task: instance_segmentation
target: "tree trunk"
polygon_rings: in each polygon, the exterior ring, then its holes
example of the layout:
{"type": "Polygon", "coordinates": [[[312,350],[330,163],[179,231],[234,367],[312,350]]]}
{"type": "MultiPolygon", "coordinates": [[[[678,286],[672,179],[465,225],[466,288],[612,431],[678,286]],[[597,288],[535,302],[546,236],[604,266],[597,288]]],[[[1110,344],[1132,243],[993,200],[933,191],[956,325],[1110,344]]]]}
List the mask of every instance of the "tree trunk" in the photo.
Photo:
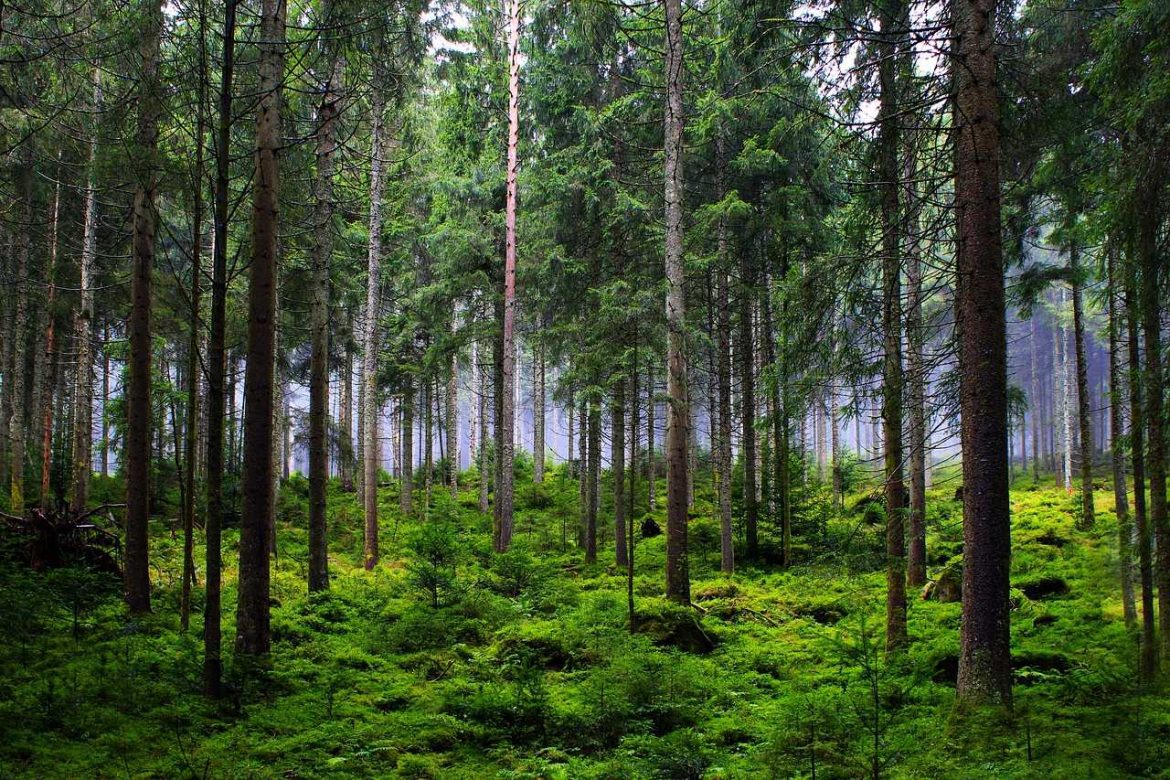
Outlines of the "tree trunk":
{"type": "Polygon", "coordinates": [[[736,347],[736,355],[739,359],[743,477],[743,490],[744,520],[746,540],[745,554],[749,560],[755,560],[759,555],[758,536],[758,508],[756,496],[756,457],[754,354],[752,319],[752,297],[750,292],[754,287],[754,280],[750,266],[746,260],[741,265],[742,286],[740,292],[739,338],[736,347]]]}
{"type": "Polygon", "coordinates": [[[414,475],[413,470],[415,459],[413,434],[415,422],[415,388],[412,378],[407,377],[401,400],[402,410],[402,441],[403,455],[400,500],[400,507],[403,514],[409,516],[413,510],[413,495],[414,475]]]}
{"type": "Polygon", "coordinates": [[[994,29],[994,0],[956,0],[953,9],[955,103],[955,196],[957,211],[957,325],[959,332],[960,393],[964,520],[964,557],[961,641],[957,687],[958,698],[966,704],[1011,704],[1009,573],[1011,548],[1007,448],[1007,381],[1005,303],[1001,241],[999,103],[995,80],[994,29]]]}
{"type": "Polygon", "coordinates": [[[138,177],[133,209],[131,313],[128,321],[129,341],[129,379],[126,394],[127,423],[125,442],[126,509],[125,572],[125,599],[132,613],[149,612],[151,606],[148,529],[150,509],[150,442],[152,427],[151,381],[151,285],[153,272],[158,168],[157,145],[161,90],[158,71],[160,40],[163,22],[161,1],[145,0],[142,4],[142,35],[140,45],[141,73],[135,169],[138,177]]]}
{"type": "Polygon", "coordinates": [[[600,477],[601,444],[600,401],[594,396],[588,403],[587,422],[588,438],[586,518],[585,547],[585,563],[595,563],[597,559],[597,523],[599,510],[598,489],[600,477]]]}
{"type": "MultiPolygon", "coordinates": [[[[451,357],[446,392],[446,411],[445,415],[446,433],[446,448],[447,482],[452,498],[457,498],[458,492],[459,459],[458,426],[458,352],[453,350],[451,357]]],[[[452,330],[456,329],[452,321],[452,330]]]]}
{"type": "Polygon", "coordinates": [[[880,7],[881,38],[879,45],[880,59],[879,70],[880,92],[878,155],[878,178],[881,183],[881,204],[884,349],[882,407],[884,464],[883,473],[886,504],[886,556],[887,592],[886,615],[886,653],[898,651],[908,643],[906,616],[906,559],[905,536],[906,494],[903,470],[903,391],[901,277],[901,171],[898,163],[899,129],[898,67],[904,56],[908,6],[906,0],[886,0],[880,7]]]}
{"type": "Polygon", "coordinates": [[[626,439],[625,424],[626,388],[627,376],[621,375],[614,384],[611,411],[612,436],[611,443],[611,471],[613,478],[615,552],[615,562],[618,567],[627,568],[629,559],[626,538],[625,474],[625,453],[626,439]]]}
{"type": "Polygon", "coordinates": [[[655,447],[655,424],[656,398],[655,394],[656,378],[653,363],[649,363],[647,367],[647,467],[648,508],[653,512],[656,508],[655,447]]]}
{"type": "MultiPolygon", "coordinates": [[[[333,4],[327,1],[321,7],[321,28],[318,33],[324,71],[321,75],[321,95],[317,113],[313,222],[313,240],[311,251],[312,288],[310,306],[310,363],[308,441],[309,445],[309,517],[308,521],[309,541],[308,590],[312,592],[327,590],[329,586],[327,538],[326,496],[328,479],[327,433],[328,429],[329,380],[328,371],[329,354],[330,267],[332,262],[334,197],[333,189],[334,157],[337,147],[337,121],[340,110],[342,67],[334,45],[333,4]]],[[[348,470],[343,454],[342,468],[348,470]]]]}
{"type": "Polygon", "coordinates": [[[913,179],[916,175],[916,163],[907,161],[904,191],[907,196],[907,219],[909,245],[906,257],[908,294],[906,318],[907,342],[907,382],[909,466],[909,556],[907,564],[907,586],[913,588],[920,588],[925,585],[927,576],[926,515],[926,369],[922,304],[922,264],[918,239],[920,203],[913,179]]]}
{"type": "MultiPolygon", "coordinates": [[[[97,134],[95,130],[90,140],[84,195],[82,248],[79,260],[79,289],[80,301],[74,327],[77,350],[74,433],[72,448],[73,467],[71,501],[71,512],[80,513],[87,504],[92,466],[92,423],[94,380],[93,352],[94,328],[94,297],[92,270],[96,256],[97,220],[96,180],[97,134]]],[[[93,72],[95,108],[100,104],[100,69],[95,67],[93,72]]]]}
{"type": "Polygon", "coordinates": [[[259,99],[256,126],[256,168],[253,188],[252,251],[249,304],[249,321],[244,396],[244,464],[241,482],[243,506],[240,534],[239,598],[237,610],[236,652],[248,656],[266,656],[270,649],[269,591],[270,577],[268,526],[272,496],[273,451],[272,442],[276,332],[278,203],[279,187],[280,107],[284,65],[285,0],[263,0],[260,24],[259,99]]]}
{"type": "MultiPolygon", "coordinates": [[[[732,431],[731,400],[731,332],[728,269],[729,255],[726,220],[721,214],[717,230],[716,296],[717,300],[717,336],[716,340],[718,396],[718,462],[720,466],[719,504],[721,537],[721,571],[727,575],[734,571],[734,533],[732,521],[731,474],[733,469],[731,443],[732,431]]],[[[726,151],[724,137],[720,134],[715,138],[717,171],[716,196],[721,202],[725,196],[726,151]]]]}
{"type": "Polygon", "coordinates": [[[545,439],[545,399],[546,389],[545,385],[546,371],[545,355],[543,343],[537,340],[534,346],[533,409],[534,420],[533,451],[534,462],[533,481],[537,484],[543,483],[544,479],[546,446],[545,439]]]}
{"type": "Polygon", "coordinates": [[[1133,573],[1133,551],[1134,531],[1129,509],[1124,452],[1123,392],[1119,354],[1120,346],[1116,258],[1116,248],[1111,246],[1106,249],[1108,334],[1109,342],[1109,392],[1110,449],[1115,511],[1118,527],[1120,578],[1121,582],[1124,618],[1128,629],[1133,630],[1137,623],[1133,573]]]}
{"type": "MultiPolygon", "coordinates": [[[[383,117],[384,100],[380,86],[374,89],[372,115],[370,200],[368,232],[367,278],[363,343],[363,429],[361,433],[363,442],[364,565],[367,570],[372,570],[379,560],[377,481],[379,464],[377,432],[378,404],[377,400],[378,336],[378,322],[380,311],[380,269],[382,250],[381,239],[385,157],[390,145],[385,137],[386,130],[383,117]]],[[[410,512],[410,490],[404,489],[404,512],[410,512]]]]}
{"type": "Polygon", "coordinates": [[[1138,231],[1138,251],[1142,273],[1140,289],[1145,355],[1145,404],[1144,415],[1147,426],[1149,493],[1149,523],[1152,528],[1157,555],[1155,573],[1158,595],[1158,633],[1162,666],[1170,665],[1170,521],[1167,516],[1165,420],[1164,415],[1164,379],[1162,363],[1161,315],[1159,296],[1162,258],[1158,252],[1157,239],[1159,226],[1156,195],[1151,193],[1144,201],[1138,231]]]}
{"type": "Polygon", "coordinates": [[[1089,399],[1088,372],[1086,357],[1082,286],[1077,277],[1079,266],[1079,247],[1074,241],[1069,250],[1069,266],[1073,276],[1072,287],[1073,321],[1075,353],[1076,386],[1080,435],[1081,505],[1080,526],[1084,529],[1091,529],[1095,523],[1093,479],[1093,445],[1092,412],[1089,399]]]}
{"type": "Polygon", "coordinates": [[[664,0],[666,29],[664,138],[665,154],[665,276],[667,281],[666,316],[668,334],[667,385],[668,404],[666,445],[667,479],[666,564],[667,598],[685,604],[690,602],[690,591],[687,540],[687,451],[689,419],[689,402],[687,385],[683,206],[684,188],[683,163],[684,110],[683,105],[683,45],[681,0],[664,0]]]}
{"type": "Polygon", "coordinates": [[[1146,432],[1141,367],[1139,323],[1140,313],[1137,288],[1138,284],[1136,272],[1131,269],[1126,279],[1125,304],[1127,319],[1130,420],[1130,439],[1134,492],[1134,521],[1137,538],[1139,573],[1141,589],[1142,620],[1139,670],[1143,681],[1151,681],[1158,675],[1159,663],[1157,643],[1154,586],[1153,536],[1146,509],[1146,491],[1144,441],[1146,432]]]}
{"type": "MultiPolygon", "coordinates": [[[[488,453],[487,390],[487,371],[476,363],[476,370],[478,374],[477,394],[476,398],[479,435],[478,448],[473,448],[477,459],[477,466],[479,473],[479,510],[483,513],[488,513],[489,507],[490,470],[488,453]]],[[[478,361],[478,353],[473,361],[478,361]]]]}
{"type": "Polygon", "coordinates": [[[216,174],[215,178],[212,289],[208,344],[208,364],[206,474],[205,566],[206,588],[204,614],[204,654],[203,685],[206,696],[214,698],[220,696],[222,675],[221,582],[222,577],[221,534],[223,516],[225,352],[230,145],[232,114],[232,84],[234,72],[234,45],[237,0],[226,0],[216,150],[216,174]]]}
{"type": "Polygon", "coordinates": [[[46,296],[38,327],[38,336],[43,338],[42,348],[39,352],[37,363],[40,368],[36,381],[37,412],[39,416],[40,427],[39,448],[40,457],[38,502],[41,509],[47,512],[50,507],[50,488],[52,468],[52,441],[54,414],[54,394],[57,357],[56,318],[55,311],[57,288],[56,284],[59,244],[60,181],[60,151],[58,157],[58,173],[50,219],[49,242],[49,260],[46,275],[46,296]]]}
{"type": "Polygon", "coordinates": [[[203,238],[204,184],[204,153],[208,72],[206,58],[206,7],[201,1],[199,7],[200,65],[197,116],[191,247],[192,268],[190,301],[191,305],[187,362],[187,410],[185,449],[184,502],[182,515],[184,536],[182,585],[180,611],[181,627],[184,632],[189,628],[191,593],[195,578],[194,543],[197,444],[200,430],[200,411],[199,406],[201,379],[199,353],[200,347],[200,315],[203,238]]]}

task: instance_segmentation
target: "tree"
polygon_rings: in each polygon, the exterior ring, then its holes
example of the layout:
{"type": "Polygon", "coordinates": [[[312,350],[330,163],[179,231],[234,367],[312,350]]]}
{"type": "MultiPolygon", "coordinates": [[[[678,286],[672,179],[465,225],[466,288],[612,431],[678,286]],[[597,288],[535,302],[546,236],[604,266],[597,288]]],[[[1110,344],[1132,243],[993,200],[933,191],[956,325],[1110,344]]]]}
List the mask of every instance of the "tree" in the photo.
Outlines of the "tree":
{"type": "Polygon", "coordinates": [[[963,478],[964,545],[963,600],[957,696],[965,704],[1010,704],[1012,697],[1009,594],[1010,538],[1009,470],[1007,448],[1007,382],[1005,304],[1001,239],[999,106],[994,46],[995,0],[956,0],[952,7],[955,150],[955,196],[957,227],[957,323],[959,334],[960,401],[963,478]]]}
{"type": "Polygon", "coordinates": [[[277,286],[277,250],[281,92],[284,73],[285,0],[263,0],[260,31],[260,94],[256,124],[255,178],[253,183],[252,258],[249,291],[249,323],[244,395],[245,413],[244,427],[243,516],[240,537],[239,601],[237,613],[236,651],[248,657],[267,656],[271,643],[269,597],[270,578],[268,520],[274,496],[272,488],[273,460],[272,446],[277,286]]]}
{"type": "Polygon", "coordinates": [[[160,46],[163,24],[162,4],[157,0],[144,0],[140,7],[141,25],[138,121],[136,143],[136,189],[134,199],[132,231],[132,303],[128,326],[130,344],[129,381],[126,396],[127,411],[125,457],[126,490],[125,599],[132,613],[150,612],[149,531],[152,414],[151,389],[152,378],[151,295],[157,213],[158,160],[157,145],[162,85],[159,76],[160,46]]]}
{"type": "Polygon", "coordinates": [[[689,424],[686,353],[685,287],[682,202],[684,181],[682,156],[684,127],[682,6],[680,0],[663,0],[665,15],[665,106],[664,118],[665,234],[666,313],[668,333],[667,372],[667,393],[668,397],[666,459],[667,464],[666,595],[672,600],[685,604],[690,602],[690,588],[687,543],[687,481],[689,424]]]}

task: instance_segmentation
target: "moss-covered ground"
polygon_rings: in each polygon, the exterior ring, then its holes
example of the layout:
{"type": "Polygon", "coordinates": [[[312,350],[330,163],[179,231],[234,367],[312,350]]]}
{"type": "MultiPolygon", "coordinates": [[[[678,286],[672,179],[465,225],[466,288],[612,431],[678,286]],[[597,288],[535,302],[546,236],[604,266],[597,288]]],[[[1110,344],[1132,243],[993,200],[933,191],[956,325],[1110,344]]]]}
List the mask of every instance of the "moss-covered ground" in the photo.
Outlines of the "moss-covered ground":
{"type": "MultiPolygon", "coordinates": [[[[273,569],[272,668],[244,673],[228,660],[228,696],[214,703],[200,696],[199,590],[190,632],[178,630],[181,537],[162,516],[152,530],[155,609],[146,619],[128,619],[113,583],[70,569],[35,575],[6,560],[0,571],[0,777],[236,778],[389,777],[425,778],[854,778],[1085,778],[1170,776],[1170,700],[1136,682],[1136,641],[1123,622],[1111,493],[1098,492],[1096,528],[1076,530],[1073,498],[1049,483],[1018,476],[1013,494],[1013,639],[1017,685],[1014,711],[954,715],[954,681],[961,605],[910,596],[910,649],[892,660],[882,653],[884,616],[883,529],[879,518],[855,508],[862,488],[835,509],[824,488],[810,483],[797,494],[797,566],[742,563],[733,578],[722,577],[710,487],[700,479],[691,528],[692,610],[663,601],[663,537],[638,538],[634,590],[640,630],[629,631],[625,572],[615,567],[609,503],[604,506],[601,562],[587,567],[575,545],[577,484],[555,468],[543,486],[520,473],[515,549],[502,557],[490,554],[490,518],[476,511],[472,473],[457,501],[436,487],[429,510],[409,519],[399,514],[397,486],[379,491],[383,560],[373,573],[362,570],[360,504],[334,485],[330,493],[332,587],[328,595],[306,595],[306,482],[294,477],[279,493],[278,558],[273,569]]],[[[929,533],[933,574],[961,551],[961,525],[954,480],[939,479],[930,494],[929,533]]],[[[233,636],[235,530],[225,537],[225,637],[233,636]]]]}

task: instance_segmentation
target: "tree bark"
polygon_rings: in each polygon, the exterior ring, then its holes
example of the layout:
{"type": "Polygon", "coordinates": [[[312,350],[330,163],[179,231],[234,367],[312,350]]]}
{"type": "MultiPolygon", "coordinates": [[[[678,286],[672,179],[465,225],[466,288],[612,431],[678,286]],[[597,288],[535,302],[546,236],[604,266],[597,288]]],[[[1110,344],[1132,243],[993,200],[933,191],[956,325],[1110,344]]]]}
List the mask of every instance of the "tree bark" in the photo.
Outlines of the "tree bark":
{"type": "Polygon", "coordinates": [[[743,475],[743,499],[746,543],[745,553],[749,560],[755,560],[759,555],[758,534],[758,511],[756,487],[756,471],[757,449],[755,422],[755,408],[754,353],[752,319],[753,300],[750,292],[754,287],[754,280],[751,268],[746,260],[741,265],[742,285],[740,295],[739,337],[736,346],[736,355],[739,359],[740,382],[741,420],[743,475]]]}
{"type": "MultiPolygon", "coordinates": [[[[333,187],[334,157],[337,147],[336,128],[341,102],[341,64],[334,41],[337,34],[333,29],[333,3],[326,0],[321,7],[321,28],[318,33],[324,71],[321,75],[321,96],[317,111],[313,221],[313,242],[311,250],[312,288],[310,307],[310,363],[308,436],[309,450],[309,515],[308,524],[309,538],[308,591],[313,592],[329,589],[326,502],[328,475],[327,443],[329,391],[329,315],[331,291],[330,268],[332,262],[334,197],[333,187]]],[[[343,455],[342,468],[347,470],[343,455]]]]}
{"type": "Polygon", "coordinates": [[[958,699],[966,705],[1011,703],[1011,684],[1009,581],[1011,544],[1007,449],[1007,381],[1005,303],[1001,238],[999,101],[995,79],[994,29],[995,0],[955,0],[952,9],[954,52],[955,195],[957,212],[957,324],[959,332],[960,394],[964,521],[964,557],[961,641],[957,687],[958,699]]]}
{"type": "Polygon", "coordinates": [[[203,685],[205,695],[214,698],[220,696],[222,675],[221,582],[222,577],[221,534],[223,515],[225,345],[227,273],[227,246],[230,150],[236,11],[238,0],[225,0],[225,10],[216,150],[216,171],[214,197],[214,216],[212,286],[208,342],[205,555],[206,588],[204,614],[204,652],[203,685]]]}
{"type": "Polygon", "coordinates": [[[514,374],[515,352],[514,336],[515,304],[517,186],[519,128],[519,85],[521,4],[520,0],[508,0],[508,53],[509,87],[507,159],[506,178],[504,296],[502,360],[503,405],[501,417],[502,435],[497,435],[500,480],[496,487],[496,498],[499,520],[494,541],[496,552],[504,552],[510,547],[513,531],[514,391],[515,379],[514,374]]]}
{"type": "Polygon", "coordinates": [[[625,464],[626,428],[625,424],[626,404],[626,375],[620,375],[614,383],[611,411],[612,437],[611,442],[611,472],[613,476],[615,559],[617,567],[627,568],[629,559],[626,541],[625,464]]]}
{"type": "MultiPolygon", "coordinates": [[[[378,406],[377,398],[378,338],[378,322],[380,311],[380,269],[382,250],[381,240],[385,158],[389,146],[383,116],[384,100],[380,87],[376,87],[373,95],[372,117],[370,200],[368,231],[367,281],[363,341],[363,451],[364,567],[371,571],[379,561],[377,481],[379,464],[377,432],[378,406]]],[[[404,512],[410,512],[410,491],[404,488],[404,512]]]]}
{"type": "Polygon", "coordinates": [[[545,440],[545,400],[546,388],[545,383],[546,373],[545,352],[543,344],[538,339],[534,345],[533,405],[534,424],[533,449],[534,465],[533,480],[537,485],[544,482],[546,445],[545,440]]]}
{"type": "Polygon", "coordinates": [[[920,203],[913,179],[916,175],[915,150],[912,150],[907,161],[904,188],[907,200],[908,245],[905,259],[906,263],[908,294],[906,318],[907,358],[907,382],[909,468],[909,556],[907,564],[907,586],[913,588],[920,588],[925,585],[927,576],[926,515],[926,371],[924,351],[924,332],[922,306],[922,264],[918,239],[920,203]]]}
{"type": "Polygon", "coordinates": [[[587,421],[588,437],[586,518],[585,547],[585,563],[595,563],[597,559],[597,523],[599,510],[598,489],[600,477],[601,444],[600,401],[595,396],[588,401],[587,421]]]}
{"type": "Polygon", "coordinates": [[[1074,238],[1069,250],[1069,266],[1073,276],[1071,285],[1072,293],[1076,388],[1078,403],[1078,418],[1080,435],[1081,511],[1080,526],[1084,529],[1091,529],[1095,523],[1093,477],[1093,440],[1092,411],[1089,400],[1088,371],[1086,359],[1082,286],[1077,276],[1079,269],[1079,247],[1074,238]]]}
{"type": "Polygon", "coordinates": [[[43,338],[42,347],[37,357],[38,374],[36,381],[37,412],[39,416],[39,451],[40,457],[38,502],[41,509],[47,512],[50,508],[50,488],[52,469],[52,440],[54,416],[54,389],[56,385],[57,344],[55,311],[57,290],[56,278],[57,274],[59,245],[60,182],[60,151],[58,157],[58,172],[50,218],[49,242],[49,259],[46,275],[46,296],[38,327],[38,337],[43,338]]]}
{"type": "Polygon", "coordinates": [[[244,394],[244,466],[241,480],[243,503],[239,548],[240,556],[236,648],[238,654],[255,657],[266,656],[270,649],[270,565],[268,529],[272,491],[273,458],[272,443],[276,332],[278,207],[281,92],[284,68],[285,0],[263,0],[260,23],[259,98],[256,125],[256,167],[253,187],[252,254],[249,293],[249,322],[244,394]]]}
{"type": "MultiPolygon", "coordinates": [[[[718,423],[719,505],[721,537],[721,572],[731,574],[734,570],[734,542],[732,518],[731,486],[732,458],[731,444],[732,428],[731,405],[731,332],[728,272],[729,256],[726,219],[721,213],[717,229],[717,265],[716,269],[717,327],[716,349],[717,353],[718,423]]],[[[726,162],[725,141],[721,133],[715,138],[716,166],[716,197],[722,202],[726,194],[725,176],[726,162]]]]}
{"type": "Polygon", "coordinates": [[[135,167],[138,178],[133,209],[131,313],[128,322],[130,357],[128,367],[129,379],[126,394],[127,422],[125,444],[125,465],[126,483],[125,598],[132,613],[149,612],[151,606],[148,529],[150,508],[150,442],[152,427],[151,378],[151,287],[154,258],[158,166],[157,145],[161,90],[158,71],[160,42],[163,23],[162,9],[160,0],[142,0],[142,29],[140,45],[139,106],[135,167]]]}
{"type": "Polygon", "coordinates": [[[1128,490],[1126,479],[1123,409],[1123,390],[1120,363],[1120,343],[1116,258],[1116,248],[1112,245],[1106,249],[1108,334],[1109,342],[1109,391],[1110,450],[1115,512],[1118,526],[1119,564],[1124,616],[1127,628],[1133,630],[1137,623],[1134,587],[1133,554],[1134,530],[1129,511],[1128,490]]]}
{"type": "Polygon", "coordinates": [[[690,600],[690,590],[687,539],[687,453],[689,418],[689,402],[687,385],[683,203],[684,191],[683,158],[684,115],[683,100],[683,45],[681,0],[664,0],[666,29],[664,138],[665,154],[665,274],[667,282],[666,317],[668,334],[667,379],[668,408],[666,446],[667,478],[666,561],[666,598],[686,605],[690,600]]]}

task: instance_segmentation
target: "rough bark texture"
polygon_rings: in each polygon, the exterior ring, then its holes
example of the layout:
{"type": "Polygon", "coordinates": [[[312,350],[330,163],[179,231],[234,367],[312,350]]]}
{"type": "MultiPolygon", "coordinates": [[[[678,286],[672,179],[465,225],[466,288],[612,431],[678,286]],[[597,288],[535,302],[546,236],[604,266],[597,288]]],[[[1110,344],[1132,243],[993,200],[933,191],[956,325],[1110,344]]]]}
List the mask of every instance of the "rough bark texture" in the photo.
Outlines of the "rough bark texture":
{"type": "Polygon", "coordinates": [[[601,444],[600,403],[594,398],[588,404],[587,420],[588,438],[587,477],[585,545],[585,559],[587,563],[595,563],[597,558],[597,523],[599,510],[598,491],[600,476],[601,444]]]}
{"type": "Polygon", "coordinates": [[[341,97],[341,62],[334,52],[333,40],[336,33],[330,29],[332,3],[324,2],[321,11],[323,28],[320,32],[322,53],[321,96],[317,111],[313,221],[313,242],[311,250],[312,287],[310,307],[310,329],[311,351],[310,360],[308,433],[309,455],[309,517],[308,522],[309,540],[308,591],[320,591],[329,588],[327,549],[326,493],[328,478],[327,438],[329,391],[328,367],[330,344],[329,334],[330,274],[333,246],[333,214],[335,206],[333,189],[334,157],[337,148],[336,129],[341,97]]]}
{"type": "Polygon", "coordinates": [[[959,330],[960,399],[964,521],[964,557],[961,641],[957,688],[959,699],[966,704],[1011,704],[1011,681],[1009,583],[1011,542],[1007,449],[1007,382],[1005,304],[1001,239],[999,118],[993,42],[995,0],[953,0],[952,16],[954,42],[956,203],[958,235],[957,256],[957,326],[959,330]]]}
{"type": "MultiPolygon", "coordinates": [[[[413,430],[415,422],[415,388],[412,380],[408,378],[401,398],[402,412],[402,445],[404,456],[402,466],[400,502],[401,511],[409,516],[413,510],[414,463],[415,459],[413,430]]],[[[363,411],[363,421],[365,415],[363,411]]]]}
{"type": "Polygon", "coordinates": [[[209,323],[208,354],[206,501],[205,537],[206,553],[206,589],[204,613],[204,652],[203,685],[205,694],[212,698],[220,696],[222,671],[221,586],[222,573],[221,534],[223,518],[225,343],[227,268],[227,245],[231,116],[232,112],[232,84],[234,72],[234,38],[237,0],[227,0],[225,10],[217,134],[212,273],[212,294],[209,323]]]}
{"type": "MultiPolygon", "coordinates": [[[[450,360],[445,397],[446,405],[445,416],[446,438],[446,464],[447,468],[446,479],[452,498],[457,497],[458,489],[459,459],[458,426],[458,353],[453,351],[450,360]]],[[[453,320],[452,329],[453,333],[455,329],[453,320]]]]}
{"type": "Polygon", "coordinates": [[[685,288],[683,244],[683,134],[684,130],[682,0],[664,0],[666,29],[665,83],[666,99],[664,122],[665,158],[665,274],[667,282],[666,319],[668,332],[667,379],[668,404],[666,446],[667,492],[666,545],[666,594],[669,599],[685,604],[690,602],[690,591],[687,540],[687,451],[689,422],[686,353],[685,288]]]}
{"type": "Polygon", "coordinates": [[[914,184],[910,183],[915,175],[915,166],[908,162],[905,189],[909,202],[907,206],[908,243],[905,260],[906,264],[908,293],[906,319],[907,341],[907,384],[909,468],[909,554],[907,564],[907,586],[920,589],[926,583],[927,567],[926,526],[925,520],[926,506],[926,374],[922,304],[922,265],[917,238],[919,202],[914,184]]]}
{"type": "Polygon", "coordinates": [[[285,0],[264,0],[260,18],[259,101],[256,124],[256,147],[251,238],[252,255],[249,294],[249,323],[244,393],[244,466],[241,480],[243,503],[239,548],[240,555],[236,650],[246,656],[266,656],[271,648],[269,597],[270,580],[268,523],[272,493],[273,454],[272,443],[276,330],[278,209],[281,90],[284,67],[285,0]]]}
{"type": "MultiPolygon", "coordinates": [[[[380,311],[380,281],[382,214],[386,145],[385,128],[382,116],[384,105],[381,93],[376,88],[372,108],[370,203],[368,231],[367,277],[363,345],[363,429],[361,433],[363,444],[364,567],[370,571],[377,565],[379,558],[377,486],[379,458],[378,453],[377,428],[378,410],[377,395],[378,319],[380,311]]],[[[408,497],[404,511],[410,512],[408,497]]]]}
{"type": "MultiPolygon", "coordinates": [[[[39,429],[39,453],[40,457],[38,502],[41,509],[48,512],[51,501],[50,488],[52,468],[52,441],[54,414],[54,390],[56,383],[57,346],[55,306],[57,290],[57,274],[59,245],[60,183],[61,175],[58,171],[50,217],[49,235],[48,239],[49,257],[45,278],[46,290],[45,299],[39,318],[37,335],[42,341],[37,355],[36,392],[39,429]]],[[[58,170],[60,167],[60,154],[58,154],[58,170]]]]}
{"type": "Polygon", "coordinates": [[[150,442],[152,427],[151,382],[151,287],[154,257],[158,165],[157,156],[160,87],[158,71],[160,40],[163,21],[161,3],[156,0],[144,0],[142,7],[142,32],[140,44],[139,107],[135,165],[137,178],[132,221],[132,269],[131,310],[127,328],[129,339],[128,384],[126,395],[127,423],[125,441],[126,507],[125,572],[125,599],[132,613],[150,611],[150,592],[148,528],[150,508],[150,442]]]}
{"type": "Polygon", "coordinates": [[[515,349],[514,338],[515,304],[517,184],[519,129],[519,85],[521,5],[520,0],[508,0],[508,51],[509,85],[505,220],[505,253],[503,295],[502,395],[501,432],[497,436],[498,447],[497,451],[499,480],[496,486],[497,522],[493,541],[496,552],[506,551],[510,547],[513,530],[513,497],[515,349]]]}

